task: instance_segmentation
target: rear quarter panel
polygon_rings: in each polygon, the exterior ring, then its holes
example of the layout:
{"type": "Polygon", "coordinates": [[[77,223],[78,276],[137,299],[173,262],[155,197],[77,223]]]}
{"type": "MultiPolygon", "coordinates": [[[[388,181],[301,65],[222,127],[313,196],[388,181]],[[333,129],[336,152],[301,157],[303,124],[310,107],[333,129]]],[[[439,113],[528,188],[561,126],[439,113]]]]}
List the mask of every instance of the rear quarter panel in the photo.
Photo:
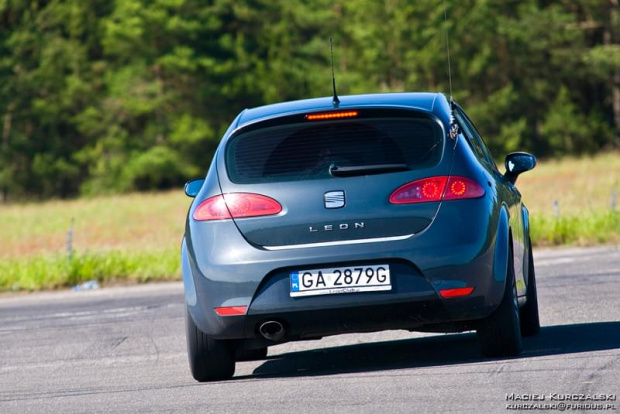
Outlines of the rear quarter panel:
{"type": "Polygon", "coordinates": [[[464,137],[460,136],[455,145],[455,157],[451,175],[460,175],[472,178],[482,185],[490,195],[488,203],[485,207],[489,215],[489,233],[486,237],[486,243],[493,243],[496,249],[495,256],[494,272],[496,280],[503,280],[505,276],[506,263],[508,256],[508,246],[512,241],[513,255],[513,262],[517,284],[518,296],[525,295],[525,285],[527,246],[526,242],[527,234],[521,200],[521,195],[515,186],[511,183],[497,170],[480,163],[467,143],[464,137]]]}

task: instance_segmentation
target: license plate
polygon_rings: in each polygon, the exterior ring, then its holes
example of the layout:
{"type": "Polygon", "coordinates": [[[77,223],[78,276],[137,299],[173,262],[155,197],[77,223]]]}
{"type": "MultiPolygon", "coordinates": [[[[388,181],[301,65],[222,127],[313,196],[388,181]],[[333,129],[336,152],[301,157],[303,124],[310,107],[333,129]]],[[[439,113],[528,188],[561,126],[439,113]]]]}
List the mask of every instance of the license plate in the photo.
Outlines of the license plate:
{"type": "Polygon", "coordinates": [[[359,266],[317,269],[291,272],[290,277],[290,297],[335,294],[391,290],[390,272],[389,265],[373,265],[371,266],[359,266]]]}

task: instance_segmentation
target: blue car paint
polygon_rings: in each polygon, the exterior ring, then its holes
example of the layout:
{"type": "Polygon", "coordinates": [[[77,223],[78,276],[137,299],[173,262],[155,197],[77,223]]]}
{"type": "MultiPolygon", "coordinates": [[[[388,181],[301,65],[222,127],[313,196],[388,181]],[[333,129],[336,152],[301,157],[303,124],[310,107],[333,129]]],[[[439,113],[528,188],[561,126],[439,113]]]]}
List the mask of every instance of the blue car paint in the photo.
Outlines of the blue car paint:
{"type": "MultiPolygon", "coordinates": [[[[452,144],[447,137],[443,157],[450,157],[449,174],[467,176],[484,185],[485,194],[482,198],[437,203],[432,221],[425,229],[405,240],[349,246],[314,247],[301,250],[270,251],[248,242],[234,220],[198,222],[190,218],[200,202],[223,191],[221,183],[226,181],[222,146],[215,156],[200,192],[190,208],[182,251],[183,275],[189,312],[196,325],[204,332],[216,338],[229,339],[252,339],[256,334],[255,329],[248,327],[244,317],[219,317],[212,309],[223,306],[248,306],[248,316],[270,317],[326,309],[340,309],[364,306],[383,306],[420,301],[435,301],[447,312],[439,318],[407,327],[424,329],[428,325],[475,322],[489,315],[502,300],[508,255],[509,235],[514,226],[523,225],[516,218],[520,211],[518,197],[513,195],[500,175],[479,167],[464,138],[460,137],[452,144]],[[409,278],[403,274],[395,276],[396,291],[345,295],[333,295],[304,298],[290,298],[288,288],[288,272],[313,267],[327,267],[333,264],[381,263],[387,261],[401,262],[415,270],[416,276],[409,278]],[[444,300],[439,298],[438,289],[475,286],[474,292],[468,297],[444,300]]],[[[339,109],[372,107],[405,108],[425,112],[439,121],[445,133],[449,120],[449,106],[442,94],[386,94],[343,97],[339,109]]],[[[222,144],[236,131],[265,119],[311,111],[333,110],[330,98],[320,98],[257,108],[242,112],[224,135],[222,144]]],[[[296,191],[295,185],[280,184],[283,193],[296,191]]],[[[521,248],[514,251],[526,255],[522,237],[512,241],[521,244],[521,248]]],[[[516,272],[517,280],[526,280],[522,266],[516,272]]],[[[403,177],[403,182],[394,182],[387,194],[408,180],[403,177]]],[[[347,210],[342,210],[335,220],[345,219],[347,210]]],[[[443,158],[440,166],[449,164],[443,158]]],[[[527,234],[526,228],[516,234],[527,234]]],[[[280,218],[286,215],[286,207],[280,218]]]]}

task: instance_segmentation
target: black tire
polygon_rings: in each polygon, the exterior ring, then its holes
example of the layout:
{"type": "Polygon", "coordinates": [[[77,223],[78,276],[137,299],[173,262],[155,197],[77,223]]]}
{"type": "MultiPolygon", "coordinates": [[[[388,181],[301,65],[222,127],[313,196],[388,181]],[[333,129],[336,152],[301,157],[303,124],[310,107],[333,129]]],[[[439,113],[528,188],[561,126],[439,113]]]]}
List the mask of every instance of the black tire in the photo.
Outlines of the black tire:
{"type": "Polygon", "coordinates": [[[233,350],[230,342],[222,340],[215,340],[198,329],[186,308],[186,335],[188,356],[191,373],[195,380],[200,382],[224,380],[232,378],[235,370],[235,364],[233,350]]]}
{"type": "Polygon", "coordinates": [[[235,355],[236,361],[247,361],[262,360],[266,358],[268,351],[268,347],[253,349],[237,349],[235,355]]]}
{"type": "Polygon", "coordinates": [[[501,303],[497,309],[490,316],[483,320],[477,330],[478,337],[480,342],[482,354],[487,357],[499,357],[516,356],[520,354],[522,350],[522,341],[514,271],[512,248],[510,247],[504,295],[501,303]]]}
{"type": "Polygon", "coordinates": [[[520,313],[521,332],[523,337],[529,337],[538,334],[540,330],[540,326],[538,304],[536,283],[534,263],[531,244],[531,239],[530,241],[528,274],[527,297],[527,301],[525,306],[521,308],[520,313]]]}

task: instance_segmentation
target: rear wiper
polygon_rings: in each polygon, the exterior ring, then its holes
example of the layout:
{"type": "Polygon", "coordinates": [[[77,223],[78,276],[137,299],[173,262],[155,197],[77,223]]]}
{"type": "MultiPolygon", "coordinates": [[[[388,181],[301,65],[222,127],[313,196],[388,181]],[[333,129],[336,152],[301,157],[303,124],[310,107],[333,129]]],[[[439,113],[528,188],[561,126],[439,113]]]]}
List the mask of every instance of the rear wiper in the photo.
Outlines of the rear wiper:
{"type": "Polygon", "coordinates": [[[330,175],[340,177],[384,173],[404,171],[410,170],[407,164],[379,164],[371,165],[349,166],[338,167],[338,166],[332,164],[329,169],[330,175]]]}

